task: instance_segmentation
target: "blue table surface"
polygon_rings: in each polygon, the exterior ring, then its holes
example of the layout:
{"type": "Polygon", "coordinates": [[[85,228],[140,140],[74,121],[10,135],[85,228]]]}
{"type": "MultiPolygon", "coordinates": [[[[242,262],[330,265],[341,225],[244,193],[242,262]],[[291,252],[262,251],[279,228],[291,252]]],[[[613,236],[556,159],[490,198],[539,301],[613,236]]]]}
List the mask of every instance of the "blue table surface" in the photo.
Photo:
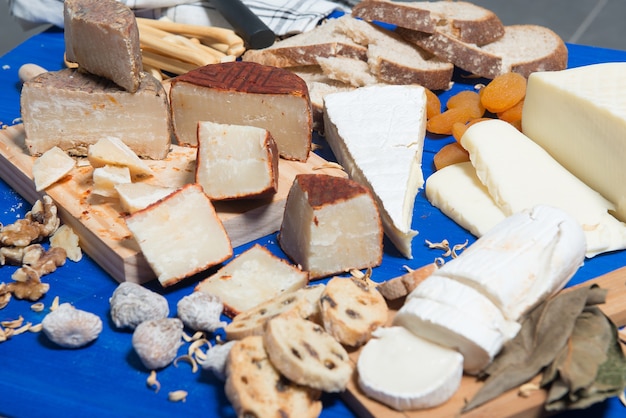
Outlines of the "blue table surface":
{"type": "MultiPolygon", "coordinates": [[[[103,332],[93,344],[81,349],[60,349],[46,339],[43,334],[25,333],[0,344],[0,415],[18,417],[44,416],[61,417],[81,416],[85,417],[134,416],[168,417],[182,414],[231,417],[235,415],[224,394],[223,384],[208,372],[201,371],[194,374],[186,363],[168,367],[157,374],[162,387],[157,394],[146,385],[147,372],[132,349],[130,332],[115,329],[109,317],[109,298],[118,284],[87,255],[79,263],[70,262],[42,280],[50,284],[50,291],[42,300],[48,307],[54,297],[101,316],[104,324],[103,332]],[[175,403],[168,400],[167,392],[184,389],[189,393],[186,402],[175,403]]],[[[20,123],[19,97],[21,85],[18,76],[18,68],[24,63],[36,63],[49,70],[62,69],[64,45],[62,30],[51,29],[28,40],[0,58],[0,123],[4,125],[20,123]]],[[[402,274],[404,265],[415,268],[433,261],[442,252],[426,247],[425,240],[436,242],[446,239],[453,244],[475,241],[473,237],[430,205],[421,191],[415,201],[413,227],[420,232],[413,242],[414,259],[409,260],[402,257],[386,241],[383,265],[374,269],[373,278],[380,281],[402,274]]],[[[570,285],[580,283],[626,265],[626,252],[617,252],[598,256],[586,261],[571,281],[570,285]]],[[[569,67],[609,61],[626,61],[626,52],[569,44],[569,67]]],[[[23,216],[32,206],[0,179],[0,222],[8,224],[23,216]]],[[[626,416],[626,410],[614,397],[585,411],[573,411],[560,415],[566,417],[611,417],[626,416]]],[[[13,299],[6,308],[0,311],[0,320],[14,319],[21,316],[35,324],[41,321],[46,311],[37,314],[30,309],[30,302],[13,299]]],[[[190,280],[164,290],[154,281],[145,285],[165,295],[169,301],[171,316],[175,315],[177,301],[193,291],[196,281],[190,280]]],[[[351,417],[355,415],[337,395],[324,395],[322,417],[351,417]]],[[[432,173],[434,153],[453,138],[428,136],[424,145],[423,168],[425,177],[432,173]]],[[[257,243],[265,246],[277,255],[284,256],[277,244],[276,235],[272,234],[235,249],[235,255],[257,243]]],[[[476,80],[457,75],[453,89],[439,94],[442,101],[461,90],[472,88],[476,80]]],[[[0,269],[0,281],[8,281],[15,267],[5,266],[0,269]]],[[[315,138],[324,145],[323,138],[315,138]]],[[[186,344],[179,353],[185,353],[186,344]]]]}

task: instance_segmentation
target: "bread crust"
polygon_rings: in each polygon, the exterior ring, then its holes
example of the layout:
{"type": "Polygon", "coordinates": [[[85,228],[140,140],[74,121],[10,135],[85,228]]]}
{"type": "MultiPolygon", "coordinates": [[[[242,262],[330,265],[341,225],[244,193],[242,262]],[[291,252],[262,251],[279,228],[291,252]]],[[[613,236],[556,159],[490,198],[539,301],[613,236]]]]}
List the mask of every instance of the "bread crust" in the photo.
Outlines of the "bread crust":
{"type": "Polygon", "coordinates": [[[384,22],[396,25],[410,29],[427,33],[433,33],[436,28],[436,21],[431,18],[431,11],[413,6],[412,3],[405,4],[393,2],[386,0],[364,0],[353,7],[351,12],[353,17],[357,17],[370,22],[375,21],[384,22]]]}

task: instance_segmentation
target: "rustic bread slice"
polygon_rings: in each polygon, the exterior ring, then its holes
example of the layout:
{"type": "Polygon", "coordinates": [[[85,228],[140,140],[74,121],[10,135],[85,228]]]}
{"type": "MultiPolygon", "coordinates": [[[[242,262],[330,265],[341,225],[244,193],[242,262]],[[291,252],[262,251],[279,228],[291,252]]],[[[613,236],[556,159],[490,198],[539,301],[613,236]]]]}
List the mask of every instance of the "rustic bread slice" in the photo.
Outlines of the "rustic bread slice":
{"type": "Polygon", "coordinates": [[[258,417],[294,417],[313,418],[319,416],[323,406],[319,399],[321,394],[319,390],[315,390],[289,381],[282,376],[272,364],[266,352],[262,336],[251,336],[234,343],[228,355],[226,369],[225,393],[239,417],[249,416],[258,417]]]}
{"type": "Polygon", "coordinates": [[[279,67],[288,67],[308,65],[317,65],[316,58],[341,55],[366,61],[367,51],[365,47],[356,43],[349,37],[335,31],[339,19],[331,19],[311,30],[279,41],[267,48],[256,50],[249,50],[242,56],[242,60],[279,67]]]}
{"type": "Polygon", "coordinates": [[[384,22],[404,28],[425,33],[444,32],[463,42],[484,45],[495,41],[504,35],[504,26],[496,14],[489,10],[468,2],[458,1],[434,1],[396,2],[384,0],[364,0],[352,9],[352,15],[368,21],[375,21],[384,22]]]}
{"type": "Polygon", "coordinates": [[[503,37],[496,41],[480,47],[475,44],[463,42],[451,35],[438,31],[433,34],[428,34],[397,27],[396,32],[409,42],[413,43],[462,69],[470,72],[476,75],[492,79],[501,74],[512,71],[517,72],[527,77],[533,71],[559,70],[567,67],[567,49],[563,41],[556,33],[545,27],[534,25],[513,25],[505,27],[505,33],[503,37]]]}

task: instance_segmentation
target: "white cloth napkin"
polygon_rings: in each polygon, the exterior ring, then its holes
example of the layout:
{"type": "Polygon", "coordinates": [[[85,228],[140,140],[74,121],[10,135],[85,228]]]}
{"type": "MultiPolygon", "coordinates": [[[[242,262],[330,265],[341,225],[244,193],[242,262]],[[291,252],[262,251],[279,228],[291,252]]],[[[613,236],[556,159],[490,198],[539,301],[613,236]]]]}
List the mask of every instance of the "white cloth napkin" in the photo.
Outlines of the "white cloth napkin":
{"type": "MultiPolygon", "coordinates": [[[[341,0],[337,1],[323,0],[242,0],[276,35],[281,36],[298,33],[310,30],[326,17],[335,11],[348,11],[355,0],[341,0]]],[[[215,9],[208,0],[203,1],[187,0],[118,0],[134,10],[137,16],[157,19],[162,18],[168,18],[174,21],[183,23],[208,26],[231,27],[226,21],[215,9]]],[[[30,22],[47,23],[63,27],[63,0],[10,0],[10,12],[16,17],[30,22]]]]}

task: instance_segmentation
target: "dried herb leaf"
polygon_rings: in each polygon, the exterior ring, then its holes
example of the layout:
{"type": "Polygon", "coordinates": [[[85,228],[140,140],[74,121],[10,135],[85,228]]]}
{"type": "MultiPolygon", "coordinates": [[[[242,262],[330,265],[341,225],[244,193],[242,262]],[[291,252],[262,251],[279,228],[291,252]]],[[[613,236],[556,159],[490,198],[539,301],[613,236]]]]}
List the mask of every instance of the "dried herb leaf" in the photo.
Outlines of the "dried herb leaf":
{"type": "Polygon", "coordinates": [[[522,324],[522,327],[516,337],[507,343],[491,365],[485,370],[484,375],[488,376],[484,385],[464,408],[464,412],[475,408],[507,391],[528,381],[539,373],[545,367],[551,364],[571,336],[577,319],[586,306],[591,306],[605,302],[606,290],[599,288],[596,284],[561,293],[545,301],[534,309],[522,324]]]}

